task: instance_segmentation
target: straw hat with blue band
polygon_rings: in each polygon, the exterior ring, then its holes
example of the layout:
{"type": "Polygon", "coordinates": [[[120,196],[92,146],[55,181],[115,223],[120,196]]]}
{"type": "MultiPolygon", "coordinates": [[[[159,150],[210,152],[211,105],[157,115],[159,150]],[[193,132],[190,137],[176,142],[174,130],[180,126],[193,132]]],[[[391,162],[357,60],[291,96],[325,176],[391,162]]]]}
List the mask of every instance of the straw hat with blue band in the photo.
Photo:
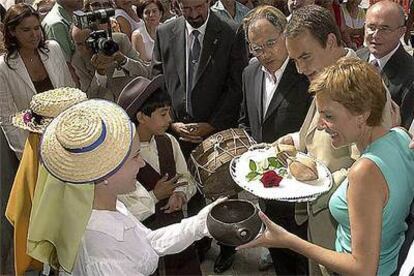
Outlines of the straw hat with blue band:
{"type": "Polygon", "coordinates": [[[117,105],[109,101],[95,99],[80,103],[68,109],[52,121],[44,133],[42,139],[40,152],[42,160],[47,170],[54,176],[63,181],[73,183],[80,183],[95,182],[107,178],[118,170],[128,157],[133,138],[135,134],[135,128],[125,111],[117,105]]]}

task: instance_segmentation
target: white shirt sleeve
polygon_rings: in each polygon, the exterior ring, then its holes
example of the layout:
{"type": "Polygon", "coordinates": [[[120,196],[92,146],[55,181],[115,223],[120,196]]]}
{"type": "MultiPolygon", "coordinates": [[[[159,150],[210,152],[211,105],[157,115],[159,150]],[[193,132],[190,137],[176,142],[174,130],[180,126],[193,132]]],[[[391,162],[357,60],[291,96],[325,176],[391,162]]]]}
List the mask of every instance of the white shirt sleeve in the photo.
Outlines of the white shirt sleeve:
{"type": "Polygon", "coordinates": [[[147,238],[155,252],[160,256],[177,253],[183,250],[193,243],[193,242],[202,238],[205,236],[210,236],[207,227],[206,223],[206,219],[208,214],[208,209],[206,213],[202,211],[197,215],[183,220],[179,223],[173,224],[147,233],[147,238]]]}

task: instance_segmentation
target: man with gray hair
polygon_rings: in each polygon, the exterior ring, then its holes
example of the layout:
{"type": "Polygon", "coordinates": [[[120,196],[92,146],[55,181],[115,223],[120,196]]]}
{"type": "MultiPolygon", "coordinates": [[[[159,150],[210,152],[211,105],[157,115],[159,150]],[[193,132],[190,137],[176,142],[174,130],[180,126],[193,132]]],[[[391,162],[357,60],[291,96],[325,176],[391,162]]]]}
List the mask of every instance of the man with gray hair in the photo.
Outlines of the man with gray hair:
{"type": "MultiPolygon", "coordinates": [[[[311,96],[307,91],[309,82],[305,76],[298,73],[293,61],[288,58],[283,31],[287,22],[285,15],[279,10],[270,6],[260,6],[248,14],[243,25],[249,45],[250,53],[256,57],[244,71],[242,79],[243,101],[241,108],[240,127],[245,129],[258,143],[264,142],[268,143],[290,132],[299,131],[311,102],[311,96]]],[[[259,203],[262,209],[272,220],[291,232],[305,239],[307,235],[307,224],[298,225],[295,221],[295,203],[259,199],[259,203]]],[[[270,248],[270,252],[277,275],[308,275],[307,258],[288,249],[270,248]]]]}
{"type": "Polygon", "coordinates": [[[405,17],[403,9],[399,4],[389,1],[380,1],[370,7],[367,12],[365,26],[365,40],[367,47],[359,50],[357,54],[361,59],[369,62],[375,66],[381,74],[385,84],[391,94],[392,99],[400,106],[401,114],[401,125],[408,129],[414,117],[414,59],[404,49],[400,42],[401,35],[404,35],[406,29],[405,24],[405,17]]]}

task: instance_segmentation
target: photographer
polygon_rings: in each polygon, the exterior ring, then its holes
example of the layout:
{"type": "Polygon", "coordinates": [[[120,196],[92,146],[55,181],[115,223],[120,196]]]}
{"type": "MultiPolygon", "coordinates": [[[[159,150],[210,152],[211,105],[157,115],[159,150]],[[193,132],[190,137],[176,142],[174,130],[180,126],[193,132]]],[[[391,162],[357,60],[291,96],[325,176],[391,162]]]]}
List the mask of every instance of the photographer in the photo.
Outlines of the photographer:
{"type": "Polygon", "coordinates": [[[139,55],[132,47],[127,36],[122,33],[112,33],[112,38],[108,27],[108,23],[102,24],[103,19],[109,20],[109,15],[105,17],[104,10],[101,10],[100,22],[88,22],[88,25],[78,26],[73,25],[71,28],[71,36],[75,46],[75,53],[72,59],[72,65],[80,79],[81,89],[87,93],[89,98],[104,98],[112,101],[116,101],[121,91],[126,84],[136,76],[148,76],[149,65],[140,60],[139,55]]]}

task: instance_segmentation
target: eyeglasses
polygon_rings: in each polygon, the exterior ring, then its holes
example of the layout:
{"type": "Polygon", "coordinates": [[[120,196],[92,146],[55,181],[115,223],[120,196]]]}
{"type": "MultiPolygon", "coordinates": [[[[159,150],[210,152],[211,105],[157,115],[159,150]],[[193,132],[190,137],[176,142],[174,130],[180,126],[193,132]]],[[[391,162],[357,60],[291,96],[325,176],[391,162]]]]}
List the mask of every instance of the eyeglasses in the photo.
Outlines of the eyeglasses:
{"type": "Polygon", "coordinates": [[[404,27],[404,25],[398,26],[394,28],[387,26],[378,26],[370,24],[364,26],[368,35],[373,35],[376,33],[379,35],[388,34],[393,32],[403,27],[404,27]]]}
{"type": "Polygon", "coordinates": [[[257,57],[258,57],[264,54],[265,49],[272,49],[277,43],[279,39],[280,38],[273,38],[275,39],[270,39],[265,42],[264,44],[260,45],[249,43],[249,49],[250,53],[257,57]]]}

